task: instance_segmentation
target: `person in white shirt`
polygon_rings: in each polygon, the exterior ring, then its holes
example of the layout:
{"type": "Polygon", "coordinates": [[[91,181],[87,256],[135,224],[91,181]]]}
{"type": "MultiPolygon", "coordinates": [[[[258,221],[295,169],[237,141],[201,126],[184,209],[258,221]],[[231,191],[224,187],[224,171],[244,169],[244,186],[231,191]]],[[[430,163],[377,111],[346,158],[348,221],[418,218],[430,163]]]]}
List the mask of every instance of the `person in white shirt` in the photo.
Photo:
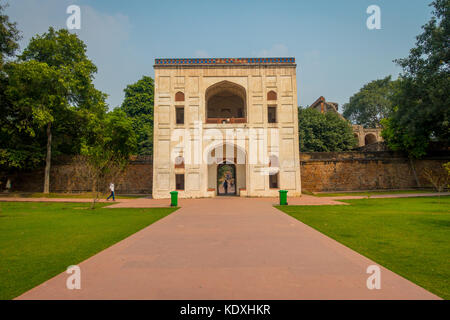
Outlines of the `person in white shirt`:
{"type": "Polygon", "coordinates": [[[115,200],[114,185],[114,184],[112,181],[109,186],[109,188],[111,192],[111,193],[106,200],[108,201],[112,196],[113,200],[114,202],[115,200]]]}

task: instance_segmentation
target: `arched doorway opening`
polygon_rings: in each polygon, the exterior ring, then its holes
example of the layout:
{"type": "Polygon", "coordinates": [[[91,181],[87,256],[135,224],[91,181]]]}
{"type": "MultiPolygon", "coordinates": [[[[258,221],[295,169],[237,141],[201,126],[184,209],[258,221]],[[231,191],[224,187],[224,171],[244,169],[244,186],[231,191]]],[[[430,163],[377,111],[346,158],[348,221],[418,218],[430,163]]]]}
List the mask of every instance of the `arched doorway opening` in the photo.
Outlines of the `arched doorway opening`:
{"type": "Polygon", "coordinates": [[[217,195],[224,196],[237,195],[237,182],[236,169],[236,165],[226,161],[217,166],[217,195]]]}
{"type": "Polygon", "coordinates": [[[372,144],[372,143],[376,143],[377,141],[376,136],[374,134],[370,133],[365,135],[365,145],[372,144]]]}
{"type": "Polygon", "coordinates": [[[227,143],[225,142],[212,145],[207,149],[208,175],[208,191],[214,191],[215,195],[241,195],[244,190],[246,190],[246,154],[243,148],[233,143],[227,143]],[[226,185],[228,191],[225,193],[225,185],[226,185]],[[224,185],[225,180],[227,183],[224,185]]]}
{"type": "Polygon", "coordinates": [[[209,87],[206,91],[205,95],[206,107],[206,123],[246,123],[247,114],[246,107],[246,91],[242,86],[228,81],[223,81],[209,87]]]}

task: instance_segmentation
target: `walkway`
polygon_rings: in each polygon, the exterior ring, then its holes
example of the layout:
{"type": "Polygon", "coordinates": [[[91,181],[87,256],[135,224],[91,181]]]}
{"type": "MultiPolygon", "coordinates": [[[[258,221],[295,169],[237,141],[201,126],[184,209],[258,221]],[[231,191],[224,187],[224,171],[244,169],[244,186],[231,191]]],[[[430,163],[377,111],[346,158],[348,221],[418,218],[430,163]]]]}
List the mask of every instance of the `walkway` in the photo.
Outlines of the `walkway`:
{"type": "MultiPolygon", "coordinates": [[[[118,197],[115,202],[101,199],[97,202],[102,203],[112,203],[108,208],[141,208],[164,207],[170,207],[170,199],[159,199],[143,198],[125,199],[118,197]]],[[[348,204],[337,200],[363,199],[368,198],[367,196],[355,195],[324,197],[318,197],[304,194],[301,197],[293,198],[288,197],[288,205],[346,205],[348,204]]],[[[40,198],[10,197],[0,197],[0,202],[68,202],[87,203],[92,202],[92,199],[74,198],[40,198]]],[[[441,193],[417,193],[391,194],[373,195],[369,198],[395,198],[418,197],[443,196],[450,196],[450,192],[445,192],[441,193]]],[[[260,201],[269,202],[275,205],[279,202],[278,198],[259,198],[260,201]]],[[[184,207],[185,203],[190,203],[192,199],[179,199],[179,206],[184,207]]],[[[207,199],[198,199],[202,201],[207,199]]]]}
{"type": "MultiPolygon", "coordinates": [[[[434,295],[388,270],[381,267],[381,290],[369,290],[366,286],[366,268],[375,263],[291,217],[272,207],[275,199],[233,198],[226,198],[192,200],[183,198],[180,202],[182,208],[161,220],[79,264],[81,271],[81,290],[66,290],[66,280],[69,275],[62,273],[19,297],[19,299],[437,299],[434,295]]],[[[117,206],[126,204],[122,201],[117,206]]]]}

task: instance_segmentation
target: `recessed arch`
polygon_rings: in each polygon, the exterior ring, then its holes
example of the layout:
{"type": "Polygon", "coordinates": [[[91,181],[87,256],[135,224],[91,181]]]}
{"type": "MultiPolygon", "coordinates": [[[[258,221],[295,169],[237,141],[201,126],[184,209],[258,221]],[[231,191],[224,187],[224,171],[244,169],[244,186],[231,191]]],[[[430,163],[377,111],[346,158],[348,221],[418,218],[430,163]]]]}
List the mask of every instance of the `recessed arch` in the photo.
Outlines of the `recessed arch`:
{"type": "Polygon", "coordinates": [[[371,133],[369,133],[365,135],[365,145],[372,144],[377,142],[377,139],[375,135],[371,133]]]}
{"type": "Polygon", "coordinates": [[[279,187],[279,175],[280,165],[278,156],[274,154],[270,154],[272,155],[269,155],[269,166],[268,170],[269,178],[269,188],[272,189],[278,189],[279,187]]]}
{"type": "Polygon", "coordinates": [[[267,95],[267,100],[268,100],[272,101],[277,100],[277,93],[274,91],[272,90],[268,92],[267,95]]]}
{"type": "Polygon", "coordinates": [[[277,155],[272,154],[270,155],[269,156],[269,167],[274,168],[279,168],[280,164],[279,163],[279,159],[277,155]]]}
{"type": "Polygon", "coordinates": [[[178,102],[184,102],[185,100],[185,96],[183,92],[179,91],[175,94],[175,101],[178,102]]]}
{"type": "Polygon", "coordinates": [[[184,168],[185,166],[185,164],[184,157],[180,155],[175,158],[175,168],[184,168]]]}
{"type": "Polygon", "coordinates": [[[246,122],[247,114],[246,99],[246,91],[244,87],[235,83],[225,80],[211,86],[207,89],[205,94],[206,108],[206,118],[208,123],[242,123],[246,122]]]}

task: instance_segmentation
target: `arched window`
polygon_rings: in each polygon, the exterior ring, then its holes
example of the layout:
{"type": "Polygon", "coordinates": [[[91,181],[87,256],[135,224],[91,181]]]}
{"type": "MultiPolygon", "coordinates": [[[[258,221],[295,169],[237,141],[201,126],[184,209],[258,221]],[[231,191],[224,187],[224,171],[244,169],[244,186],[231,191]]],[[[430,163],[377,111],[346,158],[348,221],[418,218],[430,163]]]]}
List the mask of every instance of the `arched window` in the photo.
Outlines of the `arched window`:
{"type": "Polygon", "coordinates": [[[269,91],[267,94],[267,100],[277,100],[277,93],[273,91],[269,91]]]}
{"type": "Polygon", "coordinates": [[[175,95],[175,101],[178,102],[185,101],[185,96],[183,92],[177,92],[175,95]]]}

